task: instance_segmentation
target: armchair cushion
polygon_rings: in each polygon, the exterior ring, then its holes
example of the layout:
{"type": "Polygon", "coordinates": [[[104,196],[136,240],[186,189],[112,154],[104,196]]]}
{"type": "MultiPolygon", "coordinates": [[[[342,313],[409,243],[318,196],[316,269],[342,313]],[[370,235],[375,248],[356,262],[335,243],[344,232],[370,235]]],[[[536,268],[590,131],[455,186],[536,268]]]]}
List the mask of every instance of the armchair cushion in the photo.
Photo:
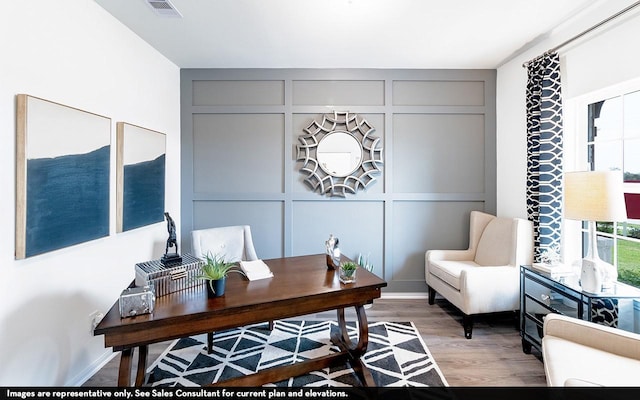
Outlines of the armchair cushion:
{"type": "Polygon", "coordinates": [[[439,260],[437,261],[432,261],[430,265],[430,270],[431,274],[439,278],[446,283],[459,291],[461,287],[461,274],[463,270],[476,267],[475,263],[472,261],[457,261],[439,260]]]}

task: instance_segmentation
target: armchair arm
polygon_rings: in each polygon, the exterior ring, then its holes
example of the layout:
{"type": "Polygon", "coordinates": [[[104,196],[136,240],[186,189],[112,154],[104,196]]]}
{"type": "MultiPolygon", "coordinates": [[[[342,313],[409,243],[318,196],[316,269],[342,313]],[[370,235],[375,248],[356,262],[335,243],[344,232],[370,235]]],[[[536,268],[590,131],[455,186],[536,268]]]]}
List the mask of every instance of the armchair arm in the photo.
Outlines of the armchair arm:
{"type": "Polygon", "coordinates": [[[461,261],[469,261],[474,259],[475,252],[469,249],[464,250],[428,250],[425,254],[425,260],[427,263],[431,260],[438,260],[461,261]]]}
{"type": "Polygon", "coordinates": [[[508,265],[506,266],[480,266],[476,268],[469,268],[461,271],[460,278],[460,291],[463,295],[464,303],[464,312],[472,314],[499,311],[519,310],[519,269],[513,266],[508,265]]]}
{"type": "Polygon", "coordinates": [[[590,347],[621,356],[640,360],[640,335],[619,329],[606,326],[558,314],[549,314],[545,317],[543,330],[544,334],[543,341],[544,348],[544,337],[553,336],[590,347]]]}

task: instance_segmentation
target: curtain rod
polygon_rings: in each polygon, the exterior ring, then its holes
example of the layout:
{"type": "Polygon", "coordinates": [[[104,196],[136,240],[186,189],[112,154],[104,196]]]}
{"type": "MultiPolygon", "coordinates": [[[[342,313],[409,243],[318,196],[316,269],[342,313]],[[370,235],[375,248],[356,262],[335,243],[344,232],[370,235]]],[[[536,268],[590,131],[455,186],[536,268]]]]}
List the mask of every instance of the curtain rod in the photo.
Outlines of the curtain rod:
{"type": "Polygon", "coordinates": [[[613,15],[598,23],[558,45],[548,50],[543,54],[523,63],[522,67],[527,67],[531,62],[535,61],[543,56],[554,52],[587,34],[613,20],[633,9],[640,5],[640,1],[636,1],[636,2],[627,7],[613,15]]]}

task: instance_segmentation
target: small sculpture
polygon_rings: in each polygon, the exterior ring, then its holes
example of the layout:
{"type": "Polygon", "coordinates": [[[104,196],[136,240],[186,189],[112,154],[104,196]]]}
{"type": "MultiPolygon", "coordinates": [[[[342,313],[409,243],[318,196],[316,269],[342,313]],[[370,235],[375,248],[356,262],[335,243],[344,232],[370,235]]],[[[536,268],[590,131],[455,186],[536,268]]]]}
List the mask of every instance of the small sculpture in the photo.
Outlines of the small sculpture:
{"type": "Polygon", "coordinates": [[[327,267],[330,269],[337,269],[340,264],[341,253],[339,247],[338,248],[339,243],[339,239],[330,234],[329,239],[325,242],[326,250],[326,257],[327,267]]]}
{"type": "Polygon", "coordinates": [[[167,221],[167,228],[169,235],[166,245],[165,252],[164,256],[161,258],[161,262],[164,266],[168,266],[182,263],[182,257],[178,253],[178,246],[177,241],[176,228],[175,224],[173,220],[167,211],[164,214],[167,221]],[[175,246],[175,252],[169,254],[169,249],[175,246]]]}

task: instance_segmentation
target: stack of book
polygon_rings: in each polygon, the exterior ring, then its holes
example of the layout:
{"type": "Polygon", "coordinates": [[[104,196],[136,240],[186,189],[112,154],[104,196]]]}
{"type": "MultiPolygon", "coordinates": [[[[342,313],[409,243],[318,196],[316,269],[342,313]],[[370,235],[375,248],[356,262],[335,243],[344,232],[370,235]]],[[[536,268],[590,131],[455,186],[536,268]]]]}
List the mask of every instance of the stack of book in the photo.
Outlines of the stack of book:
{"type": "Polygon", "coordinates": [[[261,260],[256,260],[252,261],[241,261],[240,266],[242,270],[246,275],[249,280],[252,281],[269,278],[273,277],[273,274],[269,267],[261,260]]]}
{"type": "Polygon", "coordinates": [[[561,264],[556,264],[552,265],[543,263],[533,263],[532,266],[535,270],[548,274],[551,278],[556,279],[562,277],[570,276],[574,274],[573,268],[569,265],[561,264]]]}

